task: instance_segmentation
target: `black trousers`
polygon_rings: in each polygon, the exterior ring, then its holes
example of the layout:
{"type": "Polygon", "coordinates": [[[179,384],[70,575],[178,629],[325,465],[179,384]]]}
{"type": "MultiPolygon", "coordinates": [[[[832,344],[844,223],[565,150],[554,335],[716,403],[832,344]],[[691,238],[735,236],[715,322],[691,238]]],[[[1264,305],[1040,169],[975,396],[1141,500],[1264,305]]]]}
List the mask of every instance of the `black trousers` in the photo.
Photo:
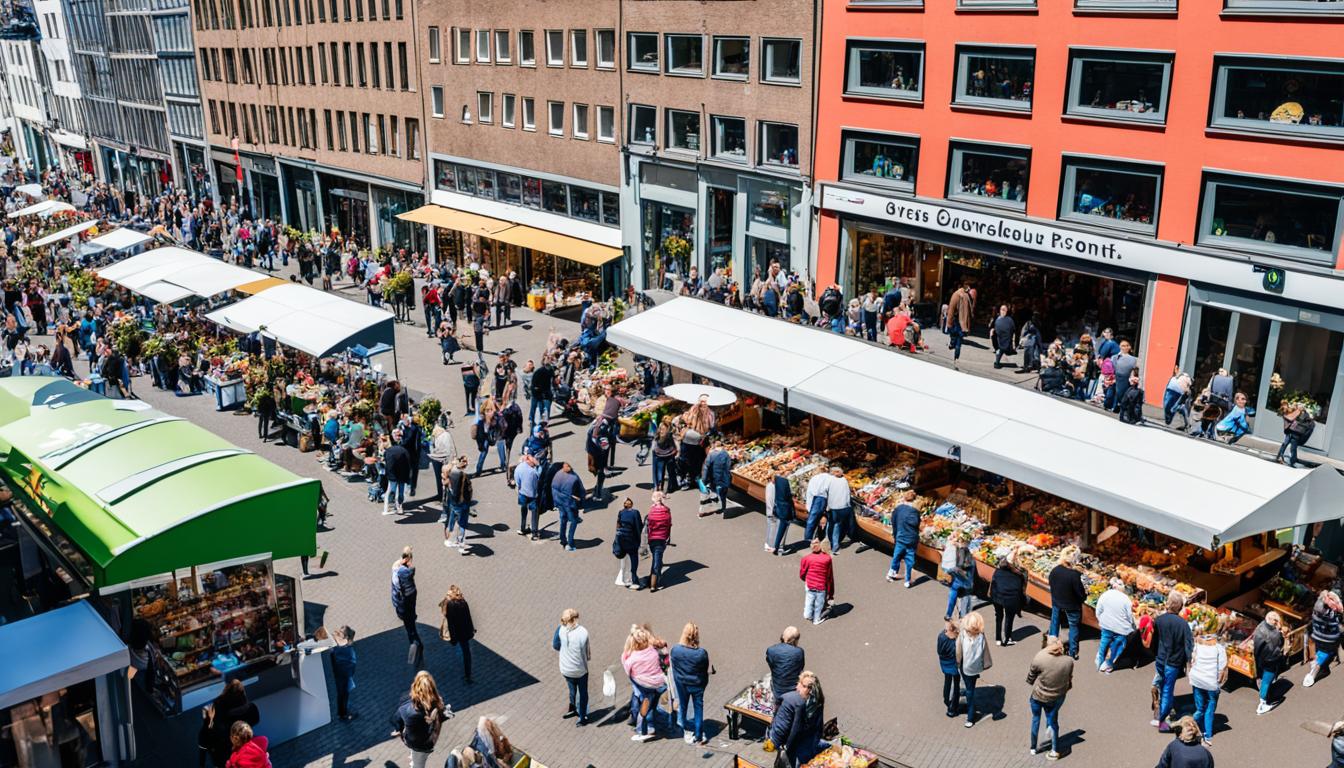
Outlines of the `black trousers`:
{"type": "Polygon", "coordinates": [[[401,617],[405,629],[407,634],[409,643],[421,643],[416,624],[417,615],[413,612],[406,612],[401,617]]]}
{"type": "Polygon", "coordinates": [[[1006,642],[1012,639],[1013,628],[1015,620],[1020,613],[1020,608],[1006,608],[996,603],[994,607],[995,623],[995,640],[1006,642]]]}

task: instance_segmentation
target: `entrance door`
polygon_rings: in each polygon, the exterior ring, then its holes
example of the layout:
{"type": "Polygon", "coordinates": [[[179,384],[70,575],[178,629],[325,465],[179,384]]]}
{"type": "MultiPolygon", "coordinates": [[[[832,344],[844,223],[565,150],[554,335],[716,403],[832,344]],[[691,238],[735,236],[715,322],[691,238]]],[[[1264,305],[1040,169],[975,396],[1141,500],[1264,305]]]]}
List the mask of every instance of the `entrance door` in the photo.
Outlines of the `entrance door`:
{"type": "Polygon", "coordinates": [[[1306,447],[1324,450],[1330,443],[1331,405],[1339,396],[1340,381],[1339,374],[1341,351],[1344,347],[1344,334],[1317,326],[1275,321],[1274,337],[1268,345],[1267,356],[1272,355],[1273,366],[1267,386],[1265,418],[1258,420],[1255,431],[1258,436],[1273,440],[1282,440],[1282,422],[1268,411],[1277,411],[1284,403],[1299,403],[1311,410],[1318,424],[1306,447]]]}
{"type": "Polygon", "coordinates": [[[707,276],[720,267],[731,270],[733,245],[734,215],[736,191],[717,187],[710,187],[707,191],[706,209],[708,214],[706,233],[706,260],[703,266],[703,274],[707,276]]]}
{"type": "Polygon", "coordinates": [[[1195,390],[1202,390],[1220,369],[1225,369],[1233,377],[1235,391],[1245,393],[1251,413],[1249,419],[1253,426],[1261,422],[1278,422],[1274,419],[1259,420],[1261,397],[1265,382],[1262,377],[1266,349],[1274,321],[1255,315],[1202,305],[1200,312],[1197,341],[1194,346],[1194,356],[1185,360],[1184,369],[1192,374],[1195,390]]]}

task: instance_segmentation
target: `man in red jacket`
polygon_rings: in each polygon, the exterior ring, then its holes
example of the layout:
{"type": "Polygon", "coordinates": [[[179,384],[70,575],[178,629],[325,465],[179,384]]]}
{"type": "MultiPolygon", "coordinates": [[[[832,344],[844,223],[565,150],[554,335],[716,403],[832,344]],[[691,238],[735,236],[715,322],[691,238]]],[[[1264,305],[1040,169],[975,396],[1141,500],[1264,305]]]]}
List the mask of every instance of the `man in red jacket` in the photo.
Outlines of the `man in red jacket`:
{"type": "Polygon", "coordinates": [[[825,551],[823,543],[815,538],[811,543],[811,553],[803,557],[800,562],[799,577],[805,584],[806,591],[804,610],[804,619],[812,621],[814,625],[820,625],[824,620],[823,614],[829,600],[834,596],[833,562],[831,556],[825,551]]]}

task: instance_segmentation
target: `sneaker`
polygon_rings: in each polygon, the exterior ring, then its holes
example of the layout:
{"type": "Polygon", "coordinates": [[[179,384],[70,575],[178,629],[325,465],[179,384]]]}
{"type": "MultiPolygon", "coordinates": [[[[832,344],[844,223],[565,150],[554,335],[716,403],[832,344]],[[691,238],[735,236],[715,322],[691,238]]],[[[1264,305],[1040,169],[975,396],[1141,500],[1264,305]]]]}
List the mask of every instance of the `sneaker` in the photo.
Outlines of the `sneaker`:
{"type": "Polygon", "coordinates": [[[1003,642],[1005,647],[1010,647],[1015,645],[1018,643],[1015,641],[1010,639],[1003,642]]]}
{"type": "Polygon", "coordinates": [[[1160,724],[1159,720],[1155,719],[1154,719],[1150,721],[1150,726],[1155,728],[1159,726],[1160,724]]]}
{"type": "Polygon", "coordinates": [[[575,722],[576,727],[582,727],[588,725],[590,721],[585,716],[584,718],[580,718],[575,722]]]}
{"type": "Polygon", "coordinates": [[[1035,747],[1029,747],[1029,755],[1037,755],[1039,750],[1035,747]]]}
{"type": "Polygon", "coordinates": [[[1172,732],[1170,724],[1165,721],[1163,721],[1159,724],[1158,729],[1159,733],[1168,733],[1172,732]]]}
{"type": "Polygon", "coordinates": [[[634,741],[643,743],[655,738],[655,735],[651,733],[643,734],[635,733],[637,734],[632,735],[631,740],[634,741]]]}
{"type": "Polygon", "coordinates": [[[1106,675],[1110,675],[1114,673],[1115,669],[1112,665],[1107,665],[1103,671],[1106,675]]]}
{"type": "Polygon", "coordinates": [[[886,577],[886,582],[894,582],[898,579],[898,574],[892,570],[888,570],[886,577]]]}
{"type": "Polygon", "coordinates": [[[683,741],[687,744],[694,744],[694,734],[689,732],[685,732],[683,736],[683,741]]]}
{"type": "Polygon", "coordinates": [[[995,644],[997,645],[995,646],[1002,647],[1004,643],[1000,640],[996,640],[995,644]]]}
{"type": "MultiPolygon", "coordinates": [[[[774,553],[774,548],[768,544],[764,544],[764,551],[771,553],[774,553]]],[[[688,741],[687,743],[693,743],[688,741]]]]}
{"type": "Polygon", "coordinates": [[[381,516],[389,516],[397,513],[399,511],[392,508],[386,508],[381,512],[381,516]]]}
{"type": "Polygon", "coordinates": [[[1202,744],[1207,748],[1211,748],[1213,745],[1211,740],[1207,738],[1202,738],[1202,744]]]}
{"type": "Polygon", "coordinates": [[[1262,701],[1258,704],[1256,712],[1257,715],[1263,715],[1273,710],[1278,704],[1277,702],[1273,703],[1267,703],[1262,701]]]}
{"type": "Polygon", "coordinates": [[[1308,688],[1313,686],[1315,682],[1315,677],[1317,669],[1316,665],[1313,663],[1310,670],[1303,679],[1303,686],[1308,688]]]}
{"type": "Polygon", "coordinates": [[[516,530],[516,534],[520,536],[525,536],[529,532],[525,529],[521,528],[516,530]]]}
{"type": "Polygon", "coordinates": [[[638,582],[633,582],[627,585],[628,590],[629,589],[637,591],[642,589],[643,585],[638,582]]]}
{"type": "Polygon", "coordinates": [[[577,713],[576,709],[570,708],[566,712],[562,717],[562,719],[566,719],[576,717],[577,713]]]}
{"type": "Polygon", "coordinates": [[[566,551],[572,552],[576,551],[575,547],[571,545],[567,545],[569,546],[566,546],[566,551]]]}
{"type": "Polygon", "coordinates": [[[631,582],[619,578],[615,580],[614,584],[619,587],[630,587],[631,582]]]}
{"type": "Polygon", "coordinates": [[[814,626],[819,626],[826,621],[826,617],[821,617],[814,620],[813,623],[814,626]]]}
{"type": "Polygon", "coordinates": [[[966,720],[964,724],[965,729],[966,728],[972,728],[974,725],[974,721],[970,720],[966,720]]]}
{"type": "Polygon", "coordinates": [[[459,543],[458,548],[460,555],[465,555],[469,553],[470,547],[463,543],[459,543]]]}
{"type": "Polygon", "coordinates": [[[1061,754],[1053,750],[1047,754],[1047,760],[1054,761],[1060,760],[1061,754]]]}
{"type": "Polygon", "coordinates": [[[906,589],[910,589],[912,587],[912,583],[911,582],[907,580],[904,584],[904,588],[906,589]]]}
{"type": "Polygon", "coordinates": [[[454,542],[450,540],[444,540],[443,545],[448,548],[452,548],[456,546],[454,542]]]}

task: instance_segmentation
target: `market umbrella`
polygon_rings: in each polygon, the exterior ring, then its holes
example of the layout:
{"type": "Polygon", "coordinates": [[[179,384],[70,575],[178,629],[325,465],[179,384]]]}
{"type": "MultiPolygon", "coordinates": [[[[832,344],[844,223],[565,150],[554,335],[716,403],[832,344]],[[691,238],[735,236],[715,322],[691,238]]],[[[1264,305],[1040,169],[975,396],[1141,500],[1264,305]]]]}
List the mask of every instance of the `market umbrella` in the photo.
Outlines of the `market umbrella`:
{"type": "Polygon", "coordinates": [[[26,195],[34,199],[38,199],[43,197],[43,190],[41,184],[31,183],[18,186],[15,189],[16,192],[26,195]]]}
{"type": "Polygon", "coordinates": [[[705,397],[709,406],[716,407],[730,405],[737,400],[736,394],[725,388],[685,383],[671,385],[664,388],[664,394],[675,399],[692,404],[697,403],[701,397],[705,397]]]}

